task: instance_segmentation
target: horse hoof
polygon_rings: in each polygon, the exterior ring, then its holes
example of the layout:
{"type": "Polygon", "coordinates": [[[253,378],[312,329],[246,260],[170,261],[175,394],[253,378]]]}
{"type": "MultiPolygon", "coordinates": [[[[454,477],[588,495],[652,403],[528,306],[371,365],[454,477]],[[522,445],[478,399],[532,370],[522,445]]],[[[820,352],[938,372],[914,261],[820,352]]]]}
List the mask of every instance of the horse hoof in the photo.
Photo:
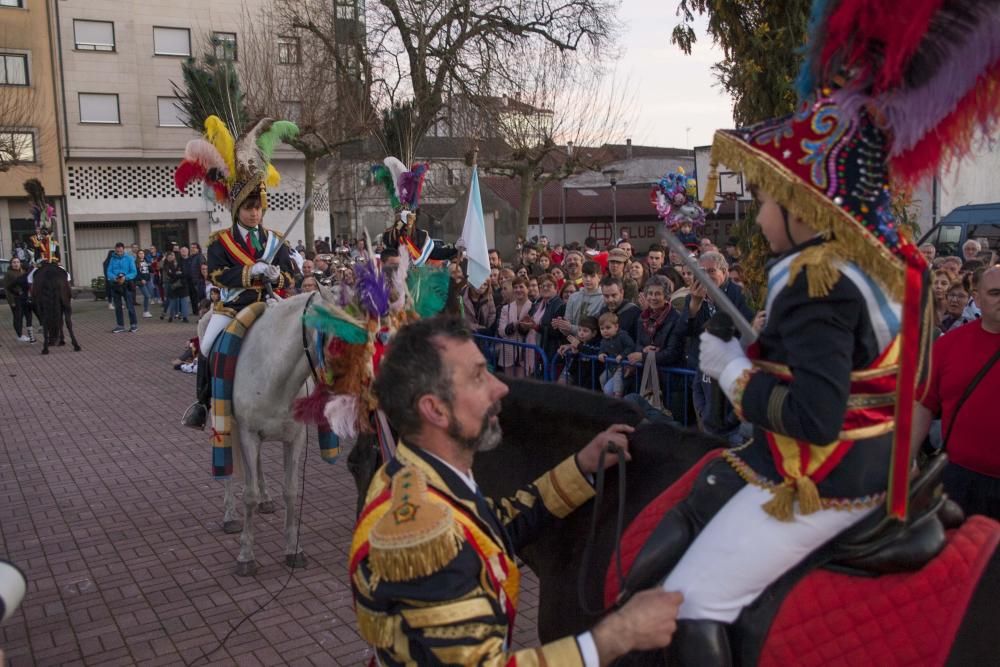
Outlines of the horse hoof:
{"type": "Polygon", "coordinates": [[[57,345],[60,346],[65,346],[65,341],[59,341],[57,345]]]}
{"type": "Polygon", "coordinates": [[[258,512],[262,514],[274,514],[277,510],[277,506],[275,501],[271,500],[266,500],[268,501],[263,501],[258,504],[258,512]]]}
{"type": "Polygon", "coordinates": [[[257,569],[257,565],[255,561],[243,562],[238,560],[236,571],[236,575],[242,577],[251,577],[256,575],[257,569]]]}
{"type": "Polygon", "coordinates": [[[47,349],[43,349],[41,353],[43,355],[47,355],[49,354],[49,350],[46,348],[47,349]]]}
{"type": "Polygon", "coordinates": [[[242,522],[235,520],[228,520],[223,523],[223,532],[227,534],[234,534],[242,532],[242,522]]]}
{"type": "Polygon", "coordinates": [[[292,568],[305,568],[307,564],[307,559],[303,551],[293,555],[289,554],[285,556],[285,566],[292,568]]]}
{"type": "Polygon", "coordinates": [[[81,346],[77,345],[74,345],[74,351],[78,352],[82,350],[81,346]]]}

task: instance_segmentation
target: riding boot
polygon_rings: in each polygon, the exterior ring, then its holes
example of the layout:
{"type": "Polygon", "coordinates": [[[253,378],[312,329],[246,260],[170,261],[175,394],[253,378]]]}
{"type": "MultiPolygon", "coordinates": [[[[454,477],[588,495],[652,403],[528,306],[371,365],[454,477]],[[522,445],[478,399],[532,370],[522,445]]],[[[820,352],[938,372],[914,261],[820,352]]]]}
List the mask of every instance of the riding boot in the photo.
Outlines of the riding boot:
{"type": "Polygon", "coordinates": [[[672,571],[693,541],[708,522],[745,483],[727,462],[719,459],[706,465],[700,473],[687,497],[666,513],[644,543],[625,577],[625,581],[618,598],[618,605],[622,604],[638,591],[654,586],[661,581],[672,571]]]}
{"type": "Polygon", "coordinates": [[[196,382],[197,400],[187,410],[182,419],[182,425],[203,431],[207,421],[208,411],[211,396],[211,378],[208,359],[203,355],[199,354],[197,367],[196,382]]]}
{"type": "Polygon", "coordinates": [[[711,620],[678,620],[676,631],[668,648],[668,657],[667,664],[671,667],[700,667],[704,666],[721,667],[730,667],[733,663],[728,633],[728,624],[711,620]]]}

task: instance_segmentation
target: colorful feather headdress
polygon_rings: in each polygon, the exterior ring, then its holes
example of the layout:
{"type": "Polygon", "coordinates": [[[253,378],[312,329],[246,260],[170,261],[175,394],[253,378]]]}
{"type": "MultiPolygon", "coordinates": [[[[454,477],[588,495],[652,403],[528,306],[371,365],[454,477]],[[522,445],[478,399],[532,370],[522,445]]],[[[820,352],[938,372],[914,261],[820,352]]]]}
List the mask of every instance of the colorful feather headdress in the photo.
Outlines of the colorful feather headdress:
{"type": "Polygon", "coordinates": [[[385,158],[382,165],[373,165],[371,169],[374,179],[385,187],[390,204],[395,211],[405,210],[412,212],[418,208],[423,185],[429,167],[428,163],[416,163],[408,170],[403,162],[392,156],[385,158]]]}
{"type": "Polygon", "coordinates": [[[400,265],[389,275],[379,271],[373,259],[354,265],[355,285],[353,290],[341,284],[338,302],[318,301],[312,304],[304,315],[304,324],[317,333],[318,357],[324,360],[321,381],[312,395],[296,400],[295,415],[301,422],[327,424],[338,437],[352,439],[361,431],[370,430],[371,416],[377,405],[370,388],[383,353],[391,338],[400,327],[415,319],[432,316],[444,309],[450,281],[449,271],[444,267],[412,266],[407,253],[400,253],[400,265]]]}
{"type": "Polygon", "coordinates": [[[55,216],[55,209],[47,200],[45,193],[44,187],[40,181],[36,178],[26,180],[22,185],[29,197],[30,202],[29,206],[34,223],[36,234],[43,228],[50,230],[55,216]]]}
{"type": "Polygon", "coordinates": [[[203,181],[205,198],[229,207],[235,220],[242,203],[254,193],[259,193],[263,208],[267,208],[267,188],[280,185],[280,175],[271,162],[274,150],[279,142],[291,140],[298,135],[298,127],[290,121],[276,121],[265,118],[254,125],[242,136],[235,138],[231,129],[216,115],[206,117],[204,125],[204,137],[192,140],[186,146],[184,158],[175,171],[175,186],[183,192],[192,181],[203,181]]]}
{"type": "Polygon", "coordinates": [[[902,306],[895,438],[887,502],[890,515],[902,519],[906,514],[912,408],[923,343],[921,300],[926,261],[898,227],[891,211],[891,187],[908,186],[969,153],[978,131],[989,135],[1000,119],[1000,0],[815,0],[806,57],[798,83],[801,103],[794,114],[741,129],[717,131],[713,142],[708,192],[715,193],[718,163],[743,171],[748,181],[775,198],[777,202],[831,241],[813,251],[802,253],[810,294],[823,295],[837,279],[836,262],[851,261],[873,278],[902,306]]]}
{"type": "Polygon", "coordinates": [[[686,223],[697,229],[705,224],[705,212],[695,201],[697,185],[695,179],[687,177],[684,167],[678,167],[676,172],[667,172],[652,189],[650,195],[651,203],[655,206],[658,215],[672,231],[686,223]]]}

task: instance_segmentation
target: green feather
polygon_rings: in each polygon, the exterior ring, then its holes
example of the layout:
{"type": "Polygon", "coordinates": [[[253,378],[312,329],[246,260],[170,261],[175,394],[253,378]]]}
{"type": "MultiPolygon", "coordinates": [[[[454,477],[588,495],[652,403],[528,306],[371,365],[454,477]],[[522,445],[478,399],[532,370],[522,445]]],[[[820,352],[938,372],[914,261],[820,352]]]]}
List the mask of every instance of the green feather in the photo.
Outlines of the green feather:
{"type": "Polygon", "coordinates": [[[395,182],[392,174],[388,168],[383,165],[379,165],[372,168],[375,182],[383,184],[387,191],[391,205],[394,210],[400,208],[400,201],[397,196],[395,182]]]}
{"type": "Polygon", "coordinates": [[[450,282],[450,275],[448,269],[441,267],[420,266],[410,268],[407,277],[407,285],[414,304],[414,309],[421,318],[430,317],[438,314],[444,309],[447,300],[450,282]]]}
{"type": "Polygon", "coordinates": [[[257,140],[257,145],[267,161],[271,161],[274,150],[278,143],[293,139],[299,134],[299,128],[293,122],[284,120],[274,121],[268,130],[260,135],[257,140]]]}
{"type": "Polygon", "coordinates": [[[366,330],[357,323],[345,318],[346,314],[326,306],[313,306],[303,317],[303,321],[306,326],[312,327],[329,335],[334,336],[350,344],[358,345],[367,343],[368,339],[366,330]]]}
{"type": "Polygon", "coordinates": [[[233,137],[239,137],[247,123],[247,114],[238,74],[232,60],[216,58],[213,54],[206,54],[201,59],[189,58],[181,64],[182,85],[171,82],[186,124],[199,133],[203,132],[205,119],[213,115],[223,120],[233,137]]]}

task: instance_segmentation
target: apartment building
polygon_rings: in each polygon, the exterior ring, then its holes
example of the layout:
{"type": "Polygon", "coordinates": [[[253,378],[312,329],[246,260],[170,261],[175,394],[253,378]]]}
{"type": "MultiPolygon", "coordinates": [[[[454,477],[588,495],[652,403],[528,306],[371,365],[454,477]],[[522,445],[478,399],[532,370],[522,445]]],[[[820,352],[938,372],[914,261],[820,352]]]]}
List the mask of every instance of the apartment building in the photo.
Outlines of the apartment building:
{"type": "MultiPolygon", "coordinates": [[[[206,242],[209,234],[230,224],[226,211],[203,198],[199,185],[180,193],[174,186],[173,172],[194,132],[183,124],[172,83],[181,81],[181,65],[187,57],[203,55],[210,48],[239,62],[241,41],[248,15],[253,16],[268,0],[105,0],[60,0],[51,2],[56,45],[62,73],[60,88],[64,142],[66,196],[75,283],[82,286],[99,275],[105,254],[118,241],[163,247],[169,242],[206,242]]],[[[270,208],[264,223],[283,232],[303,204],[304,169],[299,155],[290,149],[280,148],[275,163],[283,177],[281,186],[269,197],[270,208]]],[[[293,37],[274,36],[275,66],[296,66],[298,54],[293,37]]],[[[329,235],[329,216],[324,187],[319,187],[316,205],[316,234],[329,235]]],[[[289,236],[293,242],[302,237],[301,220],[289,236]]]]}
{"type": "Polygon", "coordinates": [[[24,240],[35,231],[22,183],[34,177],[41,181],[57,212],[56,235],[62,242],[67,234],[57,119],[55,54],[50,36],[49,6],[46,0],[0,0],[0,256],[9,257],[15,240],[24,240]]]}

